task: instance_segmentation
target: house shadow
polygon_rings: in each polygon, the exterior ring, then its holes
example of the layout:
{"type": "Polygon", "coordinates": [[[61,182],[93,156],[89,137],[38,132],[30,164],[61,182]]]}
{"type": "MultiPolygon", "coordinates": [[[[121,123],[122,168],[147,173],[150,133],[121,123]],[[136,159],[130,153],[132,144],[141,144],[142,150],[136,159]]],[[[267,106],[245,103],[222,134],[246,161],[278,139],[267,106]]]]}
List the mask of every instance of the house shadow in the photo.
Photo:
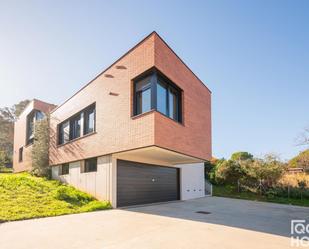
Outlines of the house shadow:
{"type": "Polygon", "coordinates": [[[167,217],[187,220],[231,227],[243,229],[276,235],[287,237],[291,237],[291,219],[309,219],[309,208],[269,203],[234,199],[217,197],[205,197],[199,199],[184,201],[178,201],[172,202],[120,208],[127,211],[167,217]]]}

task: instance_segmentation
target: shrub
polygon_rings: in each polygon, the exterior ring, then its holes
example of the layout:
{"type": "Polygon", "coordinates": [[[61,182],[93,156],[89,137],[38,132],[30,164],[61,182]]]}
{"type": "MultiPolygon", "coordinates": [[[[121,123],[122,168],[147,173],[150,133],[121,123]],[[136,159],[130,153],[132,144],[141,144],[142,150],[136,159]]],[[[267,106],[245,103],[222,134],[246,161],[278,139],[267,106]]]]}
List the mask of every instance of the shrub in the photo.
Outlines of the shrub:
{"type": "Polygon", "coordinates": [[[85,193],[81,192],[74,188],[70,186],[65,186],[65,185],[57,188],[54,194],[54,196],[56,199],[65,201],[72,204],[78,204],[83,205],[89,203],[89,202],[94,200],[94,198],[92,196],[85,193]]]}
{"type": "Polygon", "coordinates": [[[275,189],[270,189],[268,190],[267,190],[265,194],[267,198],[272,199],[276,196],[278,195],[278,194],[275,189]]]}

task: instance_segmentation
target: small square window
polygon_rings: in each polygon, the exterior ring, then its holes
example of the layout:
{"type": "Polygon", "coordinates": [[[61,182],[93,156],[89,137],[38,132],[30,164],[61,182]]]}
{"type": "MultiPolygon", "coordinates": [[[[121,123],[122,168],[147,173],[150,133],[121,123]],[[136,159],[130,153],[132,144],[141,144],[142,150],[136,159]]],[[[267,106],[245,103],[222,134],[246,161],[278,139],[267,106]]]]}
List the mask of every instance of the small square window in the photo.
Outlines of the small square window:
{"type": "Polygon", "coordinates": [[[65,175],[69,174],[69,164],[67,163],[65,164],[63,164],[59,166],[59,175],[65,175]]]}
{"type": "Polygon", "coordinates": [[[59,166],[59,175],[68,175],[70,172],[70,165],[67,163],[65,163],[59,166]]]}
{"type": "Polygon", "coordinates": [[[96,172],[97,170],[97,158],[89,158],[91,159],[86,159],[84,162],[84,167],[83,171],[84,173],[89,172],[96,172]]]}

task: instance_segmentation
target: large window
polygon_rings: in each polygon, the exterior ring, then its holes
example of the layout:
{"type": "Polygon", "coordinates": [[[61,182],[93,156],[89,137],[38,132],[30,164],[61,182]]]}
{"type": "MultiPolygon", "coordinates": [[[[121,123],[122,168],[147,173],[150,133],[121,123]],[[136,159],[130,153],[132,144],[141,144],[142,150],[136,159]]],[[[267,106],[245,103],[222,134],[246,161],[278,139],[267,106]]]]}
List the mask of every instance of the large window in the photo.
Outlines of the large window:
{"type": "Polygon", "coordinates": [[[82,172],[84,173],[89,172],[93,172],[97,171],[97,158],[89,158],[91,159],[86,159],[84,162],[84,168],[82,172]]]}
{"type": "Polygon", "coordinates": [[[26,145],[32,144],[34,140],[34,130],[35,122],[44,118],[44,114],[40,111],[36,110],[33,110],[30,114],[29,113],[27,117],[26,132],[26,145]]]}
{"type": "Polygon", "coordinates": [[[95,132],[95,104],[92,104],[92,105],[86,108],[65,121],[59,124],[58,127],[58,143],[59,145],[64,144],[70,141],[78,138],[84,135],[95,132]],[[82,129],[82,125],[83,123],[83,127],[82,129]]]}
{"type": "Polygon", "coordinates": [[[163,75],[156,70],[153,70],[145,76],[139,77],[134,82],[134,114],[136,115],[144,113],[149,111],[153,109],[179,122],[182,122],[181,111],[181,90],[172,82],[163,75]]]}

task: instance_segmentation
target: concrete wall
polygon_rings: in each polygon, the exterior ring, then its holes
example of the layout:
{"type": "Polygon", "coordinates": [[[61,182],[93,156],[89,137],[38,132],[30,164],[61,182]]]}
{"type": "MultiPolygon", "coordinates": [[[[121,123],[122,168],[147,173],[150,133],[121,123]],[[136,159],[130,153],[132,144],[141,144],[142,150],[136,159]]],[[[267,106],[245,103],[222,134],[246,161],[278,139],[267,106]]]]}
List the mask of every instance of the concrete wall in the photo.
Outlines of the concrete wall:
{"type": "Polygon", "coordinates": [[[77,188],[94,196],[98,199],[103,200],[107,200],[112,202],[112,176],[112,159],[110,155],[106,156],[98,157],[97,171],[93,172],[81,173],[81,165],[82,161],[80,161],[69,163],[69,175],[59,175],[59,166],[52,167],[52,177],[63,182],[71,185],[77,188]]]}
{"type": "Polygon", "coordinates": [[[205,196],[205,188],[204,167],[204,163],[195,163],[193,164],[186,164],[178,165],[176,166],[180,168],[180,178],[181,186],[180,190],[181,194],[181,200],[186,200],[190,199],[199,198],[205,196]]]}
{"type": "MultiPolygon", "coordinates": [[[[117,207],[117,159],[122,159],[126,160],[128,159],[109,155],[107,156],[98,157],[97,172],[81,173],[81,165],[82,161],[80,161],[69,163],[69,175],[59,175],[59,166],[52,167],[52,177],[63,182],[71,185],[94,196],[100,200],[106,200],[110,201],[113,207],[117,207]]],[[[170,166],[180,168],[180,196],[181,200],[185,200],[197,198],[205,196],[204,187],[204,163],[193,163],[195,164],[169,165],[170,166]]],[[[145,163],[156,163],[143,160],[137,160],[138,162],[145,163]]],[[[167,166],[161,164],[156,165],[167,166]]]]}

